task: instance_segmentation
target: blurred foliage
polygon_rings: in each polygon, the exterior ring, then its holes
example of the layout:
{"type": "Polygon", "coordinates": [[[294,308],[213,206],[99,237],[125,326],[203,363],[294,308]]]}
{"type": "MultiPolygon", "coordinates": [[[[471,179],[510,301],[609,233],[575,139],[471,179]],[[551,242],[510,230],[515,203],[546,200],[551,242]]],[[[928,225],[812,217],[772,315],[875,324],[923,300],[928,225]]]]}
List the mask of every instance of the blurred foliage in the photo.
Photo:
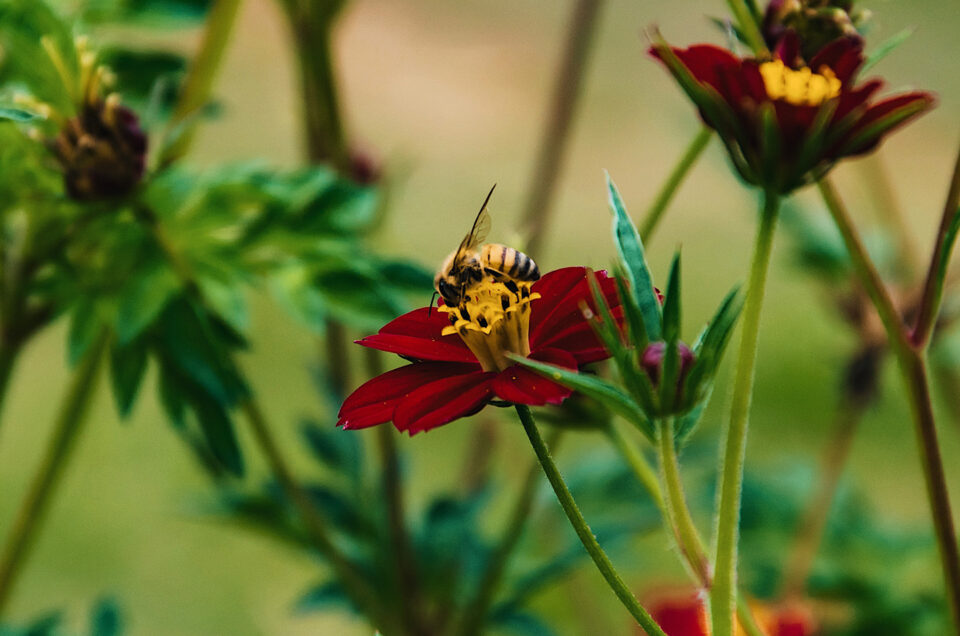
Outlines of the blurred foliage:
{"type": "Polygon", "coordinates": [[[62,612],[58,611],[52,611],[22,626],[13,626],[0,623],[0,636],[64,636],[68,635],[79,636],[121,636],[124,632],[124,622],[119,607],[113,599],[101,599],[91,609],[88,628],[82,632],[75,632],[65,627],[62,612]]]}

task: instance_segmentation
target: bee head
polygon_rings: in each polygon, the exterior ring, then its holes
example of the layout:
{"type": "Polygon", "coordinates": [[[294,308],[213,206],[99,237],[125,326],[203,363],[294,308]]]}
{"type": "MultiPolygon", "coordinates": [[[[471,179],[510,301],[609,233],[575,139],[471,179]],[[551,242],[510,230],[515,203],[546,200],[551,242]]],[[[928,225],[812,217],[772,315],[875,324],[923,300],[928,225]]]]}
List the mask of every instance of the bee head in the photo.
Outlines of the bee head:
{"type": "Polygon", "coordinates": [[[439,294],[447,305],[455,307],[458,305],[461,299],[461,286],[450,282],[444,278],[438,278],[436,285],[436,289],[439,294]]]}

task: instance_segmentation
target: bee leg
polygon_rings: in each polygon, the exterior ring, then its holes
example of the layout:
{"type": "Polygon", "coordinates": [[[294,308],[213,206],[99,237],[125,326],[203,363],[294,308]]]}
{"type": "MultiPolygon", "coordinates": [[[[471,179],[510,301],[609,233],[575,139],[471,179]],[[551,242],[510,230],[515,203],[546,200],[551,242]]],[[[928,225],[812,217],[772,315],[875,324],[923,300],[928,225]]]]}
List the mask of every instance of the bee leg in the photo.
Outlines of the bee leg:
{"type": "Polygon", "coordinates": [[[491,276],[494,280],[498,281],[502,281],[506,276],[501,272],[497,270],[487,267],[485,267],[483,271],[487,275],[491,276]]]}

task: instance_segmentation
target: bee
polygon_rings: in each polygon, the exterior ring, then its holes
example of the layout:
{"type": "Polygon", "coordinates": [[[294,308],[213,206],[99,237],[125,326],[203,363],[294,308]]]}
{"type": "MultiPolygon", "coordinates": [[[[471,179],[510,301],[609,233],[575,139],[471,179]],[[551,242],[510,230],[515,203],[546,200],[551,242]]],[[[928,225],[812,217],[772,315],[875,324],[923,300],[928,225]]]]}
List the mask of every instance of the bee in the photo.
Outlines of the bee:
{"type": "Polygon", "coordinates": [[[496,185],[493,185],[475,219],[471,229],[461,242],[458,248],[447,257],[435,277],[435,290],[449,307],[460,305],[468,285],[482,280],[486,275],[498,280],[536,281],[540,278],[539,268],[532,258],[520,251],[504,245],[492,243],[483,244],[490,227],[490,217],[487,207],[496,185]]]}

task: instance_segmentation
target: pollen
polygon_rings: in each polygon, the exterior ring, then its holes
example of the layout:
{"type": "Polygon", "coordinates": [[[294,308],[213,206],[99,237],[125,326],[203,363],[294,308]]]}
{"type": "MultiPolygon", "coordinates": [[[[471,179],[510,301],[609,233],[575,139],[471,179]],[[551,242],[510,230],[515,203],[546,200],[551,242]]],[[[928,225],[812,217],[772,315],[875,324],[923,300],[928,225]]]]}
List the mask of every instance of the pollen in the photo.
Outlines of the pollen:
{"type": "Polygon", "coordinates": [[[531,303],[541,296],[537,293],[530,293],[530,283],[507,280],[503,282],[487,277],[466,289],[460,307],[440,306],[438,310],[448,314],[451,324],[443,329],[443,335],[458,334],[474,354],[485,371],[501,371],[515,364],[508,356],[508,354],[526,356],[530,354],[529,331],[531,303]]]}
{"type": "Polygon", "coordinates": [[[840,95],[842,83],[831,69],[824,65],[815,74],[808,66],[795,70],[788,67],[780,59],[761,64],[759,69],[768,95],[772,100],[782,100],[797,106],[818,106],[828,100],[840,95]]]}

